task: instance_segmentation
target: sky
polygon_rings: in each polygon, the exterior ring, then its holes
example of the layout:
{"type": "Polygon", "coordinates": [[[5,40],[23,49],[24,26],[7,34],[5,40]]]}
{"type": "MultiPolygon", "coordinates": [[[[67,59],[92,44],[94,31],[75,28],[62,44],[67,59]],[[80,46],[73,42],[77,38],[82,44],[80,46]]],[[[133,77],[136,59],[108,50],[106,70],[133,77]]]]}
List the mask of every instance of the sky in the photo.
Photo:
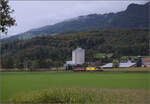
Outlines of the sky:
{"type": "Polygon", "coordinates": [[[113,12],[115,13],[121,11],[125,10],[129,4],[133,3],[140,4],[144,4],[149,1],[140,0],[136,1],[137,0],[129,1],[128,0],[124,1],[119,0],[117,1],[41,1],[15,1],[15,0],[9,2],[10,7],[15,10],[13,14],[12,13],[12,17],[16,19],[16,21],[17,25],[10,28],[9,29],[8,34],[6,35],[3,34],[2,37],[7,37],[21,33],[29,30],[47,25],[52,25],[58,22],[62,22],[61,21],[73,18],[83,15],[93,14],[94,13],[101,14],[113,12]]]}

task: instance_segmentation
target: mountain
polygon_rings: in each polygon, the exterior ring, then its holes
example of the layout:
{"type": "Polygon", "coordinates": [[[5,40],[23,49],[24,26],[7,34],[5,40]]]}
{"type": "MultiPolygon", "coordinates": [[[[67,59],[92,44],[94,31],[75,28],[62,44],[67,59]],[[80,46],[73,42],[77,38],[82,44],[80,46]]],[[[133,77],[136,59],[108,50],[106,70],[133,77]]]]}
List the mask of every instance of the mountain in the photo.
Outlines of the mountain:
{"type": "Polygon", "coordinates": [[[137,28],[146,29],[148,28],[149,18],[149,6],[150,2],[148,2],[148,3],[140,5],[141,4],[130,4],[125,11],[122,11],[117,13],[99,14],[93,14],[82,16],[58,23],[54,24],[55,25],[50,25],[35,29],[30,30],[24,33],[19,34],[2,40],[0,41],[10,41],[20,39],[18,40],[23,40],[30,39],[34,37],[46,35],[52,35],[65,33],[69,33],[84,32],[92,30],[102,30],[120,28],[137,28]]]}

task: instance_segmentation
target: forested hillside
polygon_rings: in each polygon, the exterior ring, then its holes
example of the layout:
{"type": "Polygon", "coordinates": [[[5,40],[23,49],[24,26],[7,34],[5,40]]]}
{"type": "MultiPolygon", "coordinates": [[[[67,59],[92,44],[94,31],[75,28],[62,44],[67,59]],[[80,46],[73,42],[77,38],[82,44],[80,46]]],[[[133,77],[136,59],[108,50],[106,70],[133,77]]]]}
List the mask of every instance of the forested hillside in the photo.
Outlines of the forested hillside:
{"type": "Polygon", "coordinates": [[[1,59],[2,67],[7,67],[5,68],[14,67],[24,67],[25,63],[29,63],[27,64],[30,65],[42,68],[43,67],[62,66],[67,60],[71,60],[71,58],[72,50],[79,46],[80,47],[84,48],[86,52],[86,61],[92,61],[96,60],[93,56],[97,53],[114,53],[114,57],[118,58],[121,56],[129,55],[133,56],[140,55],[148,55],[149,51],[149,43],[148,30],[146,29],[113,29],[111,30],[95,31],[83,32],[68,34],[62,34],[58,35],[50,36],[37,37],[30,40],[19,40],[8,43],[2,43],[1,46],[1,52],[2,54],[1,59]]]}
{"type": "Polygon", "coordinates": [[[46,35],[51,35],[63,33],[73,33],[82,32],[86,32],[90,30],[103,30],[107,29],[126,28],[135,28],[144,29],[148,29],[149,17],[149,3],[145,3],[147,4],[130,4],[127,8],[126,10],[118,12],[118,13],[98,14],[92,14],[80,16],[79,17],[64,21],[57,23],[53,25],[50,25],[35,29],[31,29],[31,30],[24,33],[19,34],[15,36],[1,40],[2,41],[6,41],[8,42],[13,40],[17,40],[23,39],[25,40],[30,39],[34,37],[46,35]]]}

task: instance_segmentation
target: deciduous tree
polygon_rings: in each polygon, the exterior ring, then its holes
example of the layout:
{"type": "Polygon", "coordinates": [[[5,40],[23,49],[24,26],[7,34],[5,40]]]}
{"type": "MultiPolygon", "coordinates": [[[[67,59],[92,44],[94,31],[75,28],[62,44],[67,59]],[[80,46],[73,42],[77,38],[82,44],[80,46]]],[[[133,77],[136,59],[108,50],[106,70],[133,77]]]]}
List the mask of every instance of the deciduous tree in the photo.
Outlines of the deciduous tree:
{"type": "Polygon", "coordinates": [[[0,35],[3,33],[7,33],[8,31],[8,27],[10,27],[14,25],[15,25],[15,20],[16,19],[12,18],[11,14],[15,11],[11,9],[8,3],[8,0],[0,0],[0,35]]]}

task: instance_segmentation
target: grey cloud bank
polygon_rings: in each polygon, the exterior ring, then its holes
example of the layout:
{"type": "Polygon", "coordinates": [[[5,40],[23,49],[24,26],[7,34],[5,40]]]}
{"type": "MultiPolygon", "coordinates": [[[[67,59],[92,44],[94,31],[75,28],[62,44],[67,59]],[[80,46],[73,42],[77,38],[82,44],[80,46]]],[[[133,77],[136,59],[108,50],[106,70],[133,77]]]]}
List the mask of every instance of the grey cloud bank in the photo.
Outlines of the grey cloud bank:
{"type": "Polygon", "coordinates": [[[12,15],[16,20],[17,24],[18,25],[10,28],[7,36],[11,36],[19,33],[24,32],[31,29],[41,27],[47,25],[51,25],[61,21],[69,19],[82,15],[92,14],[94,13],[101,14],[113,12],[115,13],[126,9],[128,5],[132,3],[143,4],[149,1],[10,1],[9,3],[11,7],[11,8],[15,10],[14,14],[12,15]]]}

